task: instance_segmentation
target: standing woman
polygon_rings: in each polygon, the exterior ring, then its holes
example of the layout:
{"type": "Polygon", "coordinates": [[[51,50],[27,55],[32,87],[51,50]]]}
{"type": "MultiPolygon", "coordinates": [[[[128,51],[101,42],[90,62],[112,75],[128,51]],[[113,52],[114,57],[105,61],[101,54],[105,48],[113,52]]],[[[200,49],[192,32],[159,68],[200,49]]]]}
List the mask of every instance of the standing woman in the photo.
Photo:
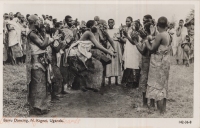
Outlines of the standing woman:
{"type": "Polygon", "coordinates": [[[158,19],[157,28],[159,32],[159,33],[155,38],[155,39],[151,44],[150,41],[151,39],[148,39],[149,41],[145,42],[145,46],[146,45],[148,50],[152,53],[151,55],[149,71],[147,86],[146,98],[155,100],[156,102],[157,100],[157,107],[161,114],[165,114],[164,113],[166,110],[166,100],[168,93],[168,83],[170,64],[170,49],[171,41],[169,33],[165,30],[167,26],[167,22],[168,22],[166,17],[161,17],[158,19]]]}
{"type": "Polygon", "coordinates": [[[134,31],[134,27],[130,25],[133,23],[132,17],[127,17],[126,22],[126,27],[124,29],[123,33],[125,37],[124,39],[122,38],[120,38],[121,41],[119,42],[124,42],[125,44],[125,48],[123,57],[124,63],[124,70],[125,68],[122,79],[122,84],[125,84],[127,86],[138,87],[139,81],[139,75],[140,75],[139,71],[140,54],[132,40],[130,36],[130,34],[134,31]]]}

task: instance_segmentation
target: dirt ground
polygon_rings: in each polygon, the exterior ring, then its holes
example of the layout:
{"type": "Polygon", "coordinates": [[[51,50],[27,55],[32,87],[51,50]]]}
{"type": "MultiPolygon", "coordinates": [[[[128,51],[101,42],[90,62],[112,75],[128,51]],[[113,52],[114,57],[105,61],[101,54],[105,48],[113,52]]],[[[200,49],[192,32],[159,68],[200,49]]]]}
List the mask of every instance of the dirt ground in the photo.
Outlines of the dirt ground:
{"type": "MultiPolygon", "coordinates": [[[[194,64],[190,65],[190,67],[186,67],[183,65],[175,65],[175,63],[172,63],[170,71],[169,86],[169,96],[167,102],[167,111],[164,116],[156,112],[149,112],[148,109],[139,109],[142,104],[142,99],[140,90],[136,89],[126,88],[120,85],[113,85],[107,86],[103,89],[105,90],[104,95],[90,91],[85,92],[73,90],[68,90],[69,94],[67,94],[58,102],[52,104],[50,112],[47,114],[38,117],[66,117],[93,118],[156,118],[189,118],[193,117],[193,83],[194,75],[193,77],[194,68],[194,64]],[[134,104],[136,104],[140,107],[136,109],[133,108],[134,104]]],[[[4,105],[3,112],[4,117],[28,117],[28,109],[26,105],[26,100],[27,88],[25,84],[25,65],[16,66],[6,65],[4,68],[4,105]]]]}

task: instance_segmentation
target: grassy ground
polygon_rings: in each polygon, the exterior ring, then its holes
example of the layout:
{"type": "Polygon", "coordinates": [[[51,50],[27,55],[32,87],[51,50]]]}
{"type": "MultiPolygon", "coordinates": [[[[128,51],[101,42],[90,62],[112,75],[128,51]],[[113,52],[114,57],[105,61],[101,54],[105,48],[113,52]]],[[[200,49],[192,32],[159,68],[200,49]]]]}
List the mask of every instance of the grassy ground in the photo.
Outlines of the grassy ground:
{"type": "Polygon", "coordinates": [[[27,86],[25,85],[26,81],[26,76],[25,65],[11,66],[13,65],[6,65],[4,66],[3,67],[3,81],[4,85],[3,90],[3,116],[6,117],[27,117],[28,115],[28,107],[27,109],[26,104],[27,86]]]}
{"type": "MultiPolygon", "coordinates": [[[[194,64],[190,65],[190,67],[186,67],[182,65],[176,65],[174,60],[172,57],[172,63],[170,71],[169,86],[169,96],[167,102],[167,110],[166,115],[162,116],[155,112],[151,113],[150,114],[148,110],[134,109],[132,104],[137,103],[140,107],[141,103],[141,95],[138,90],[132,89],[126,89],[121,86],[112,85],[105,88],[105,94],[101,95],[93,92],[69,91],[70,94],[63,97],[60,102],[54,103],[51,108],[51,111],[46,115],[41,116],[44,117],[86,117],[123,118],[123,117],[130,118],[188,118],[193,117],[193,77],[194,79],[193,72],[194,64]]],[[[7,117],[16,116],[14,117],[28,116],[26,102],[27,88],[25,84],[26,80],[25,69],[25,65],[17,66],[6,65],[4,68],[4,87],[3,91],[4,95],[3,114],[7,117]]]]}

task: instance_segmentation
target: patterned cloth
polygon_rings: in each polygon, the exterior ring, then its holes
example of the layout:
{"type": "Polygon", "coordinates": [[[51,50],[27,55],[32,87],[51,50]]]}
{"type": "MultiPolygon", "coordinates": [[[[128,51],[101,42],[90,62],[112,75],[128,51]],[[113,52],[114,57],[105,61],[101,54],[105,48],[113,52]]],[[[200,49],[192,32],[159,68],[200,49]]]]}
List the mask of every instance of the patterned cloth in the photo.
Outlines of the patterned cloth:
{"type": "Polygon", "coordinates": [[[142,92],[146,92],[148,77],[149,70],[150,60],[150,56],[147,52],[147,55],[143,56],[145,55],[142,56],[141,63],[141,70],[140,74],[139,87],[141,88],[142,92]]]}
{"type": "Polygon", "coordinates": [[[101,63],[101,62],[94,58],[91,58],[86,61],[86,68],[85,66],[81,60],[78,57],[74,56],[69,56],[68,59],[69,64],[68,68],[68,72],[70,72],[70,75],[68,77],[68,83],[74,86],[76,86],[76,88],[81,88],[79,87],[83,86],[95,89],[100,89],[102,80],[103,67],[101,63]]]}
{"type": "Polygon", "coordinates": [[[140,69],[133,69],[127,68],[126,70],[125,68],[122,79],[122,84],[131,84],[135,86],[138,86],[139,82],[140,73],[140,69]]]}
{"type": "Polygon", "coordinates": [[[30,110],[36,109],[35,108],[40,110],[42,115],[43,112],[45,112],[49,109],[50,98],[48,94],[47,93],[47,79],[46,74],[47,72],[40,68],[36,69],[31,69],[31,79],[32,77],[31,81],[29,85],[29,95],[28,100],[30,104],[30,110]]]}
{"type": "Polygon", "coordinates": [[[157,52],[153,54],[151,54],[150,64],[148,78],[148,83],[146,95],[146,98],[153,99],[157,100],[156,101],[164,99],[162,98],[167,98],[168,94],[168,82],[170,66],[170,47],[169,43],[168,46],[159,45],[157,52]]]}

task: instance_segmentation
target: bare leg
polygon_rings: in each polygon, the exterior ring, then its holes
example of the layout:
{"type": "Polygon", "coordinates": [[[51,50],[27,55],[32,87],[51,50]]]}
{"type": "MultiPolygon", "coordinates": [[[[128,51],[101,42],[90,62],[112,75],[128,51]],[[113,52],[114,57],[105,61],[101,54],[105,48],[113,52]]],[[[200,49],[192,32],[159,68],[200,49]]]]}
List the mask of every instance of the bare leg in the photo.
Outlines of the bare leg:
{"type": "Polygon", "coordinates": [[[164,98],[163,111],[166,112],[166,102],[167,102],[166,98],[164,98]]]}
{"type": "Polygon", "coordinates": [[[146,97],[146,92],[143,92],[143,107],[147,107],[148,105],[147,106],[148,99],[146,97]]]}
{"type": "Polygon", "coordinates": [[[166,109],[166,99],[163,99],[159,101],[158,100],[160,110],[159,108],[160,111],[160,114],[164,114],[164,113],[166,109]]]}
{"type": "Polygon", "coordinates": [[[111,77],[108,77],[108,85],[111,85],[111,77]]]}
{"type": "Polygon", "coordinates": [[[156,102],[157,106],[157,108],[160,112],[160,105],[159,101],[156,102]]]}
{"type": "Polygon", "coordinates": [[[115,85],[118,85],[118,76],[115,76],[115,85]]]}
{"type": "Polygon", "coordinates": [[[150,107],[155,107],[155,100],[154,99],[150,99],[150,107]]]}
{"type": "Polygon", "coordinates": [[[177,58],[176,62],[177,60],[177,66],[179,64],[179,60],[177,58]]]}
{"type": "Polygon", "coordinates": [[[105,86],[105,82],[106,70],[106,65],[103,65],[103,69],[102,82],[102,86],[105,86]]]}

